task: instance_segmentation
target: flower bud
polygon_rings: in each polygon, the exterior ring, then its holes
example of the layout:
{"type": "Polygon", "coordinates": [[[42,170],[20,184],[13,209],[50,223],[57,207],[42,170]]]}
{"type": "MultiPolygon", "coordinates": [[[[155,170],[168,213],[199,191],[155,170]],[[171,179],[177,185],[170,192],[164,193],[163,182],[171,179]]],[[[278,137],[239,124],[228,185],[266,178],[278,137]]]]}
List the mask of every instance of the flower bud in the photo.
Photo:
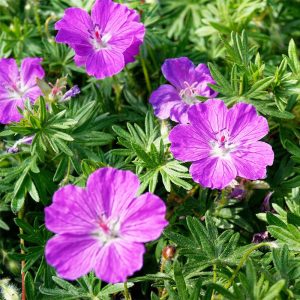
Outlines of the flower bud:
{"type": "Polygon", "coordinates": [[[169,260],[173,258],[175,256],[176,248],[173,246],[169,245],[165,247],[164,247],[162,251],[162,256],[165,260],[169,260]]]}

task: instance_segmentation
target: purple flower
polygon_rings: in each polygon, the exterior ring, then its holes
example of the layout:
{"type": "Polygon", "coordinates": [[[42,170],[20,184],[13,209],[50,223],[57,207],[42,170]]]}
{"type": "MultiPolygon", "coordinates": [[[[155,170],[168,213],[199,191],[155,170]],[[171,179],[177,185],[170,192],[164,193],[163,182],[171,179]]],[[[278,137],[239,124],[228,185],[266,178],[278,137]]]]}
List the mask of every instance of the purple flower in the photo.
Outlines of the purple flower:
{"type": "Polygon", "coordinates": [[[69,100],[70,98],[74,97],[81,92],[80,91],[80,90],[78,86],[76,85],[75,84],[72,88],[65,93],[60,101],[60,102],[64,102],[69,100]]]}
{"type": "Polygon", "coordinates": [[[7,149],[7,152],[10,153],[18,153],[19,151],[19,147],[21,144],[25,144],[30,145],[32,143],[34,136],[29,136],[18,140],[18,141],[15,142],[13,146],[7,149]]]}
{"type": "Polygon", "coordinates": [[[71,280],[78,278],[93,270],[100,279],[110,283],[123,282],[129,276],[142,267],[145,248],[143,243],[157,239],[168,222],[165,220],[166,206],[160,198],[150,193],[146,193],[140,196],[136,197],[139,186],[138,176],[129,171],[123,171],[111,168],[101,168],[89,176],[86,189],[71,185],[64,186],[54,193],[53,204],[45,209],[45,223],[47,228],[57,234],[47,242],[45,255],[48,263],[57,269],[59,276],[71,280]]]}
{"type": "Polygon", "coordinates": [[[91,12],[91,17],[85,10],[78,8],[69,8],[65,10],[64,17],[55,24],[55,29],[59,31],[56,37],[57,42],[68,44],[75,52],[75,63],[79,66],[85,66],[88,74],[100,79],[114,75],[118,73],[124,68],[127,63],[134,61],[134,56],[138,54],[140,45],[142,44],[145,32],[145,27],[140,21],[138,13],[122,4],[115,3],[110,0],[97,0],[94,5],[91,12]]]}
{"type": "Polygon", "coordinates": [[[253,235],[252,242],[253,243],[260,243],[266,240],[267,238],[268,240],[269,235],[267,231],[265,231],[263,232],[257,233],[253,235]]]}
{"type": "Polygon", "coordinates": [[[215,97],[218,94],[210,88],[207,84],[216,84],[212,77],[209,70],[205,64],[200,64],[195,68],[194,64],[186,57],[180,57],[182,58],[166,59],[162,67],[162,72],[164,76],[171,84],[166,84],[162,85],[152,93],[149,100],[153,107],[156,116],[161,119],[166,119],[170,117],[174,122],[187,123],[188,121],[188,111],[192,105],[199,102],[196,96],[201,96],[209,98],[215,97]]]}
{"type": "Polygon", "coordinates": [[[23,110],[25,100],[28,99],[33,103],[42,93],[36,82],[37,78],[41,79],[45,76],[44,71],[40,64],[41,64],[42,58],[26,58],[22,60],[20,71],[18,69],[17,62],[13,59],[0,59],[0,123],[7,124],[13,122],[18,122],[22,117],[17,108],[18,106],[23,110]]]}
{"type": "Polygon", "coordinates": [[[194,180],[203,186],[211,188],[222,189],[230,184],[237,176],[248,179],[253,180],[265,178],[267,165],[272,165],[274,158],[274,154],[270,145],[259,140],[265,136],[269,130],[267,121],[263,116],[258,116],[255,107],[249,104],[243,103],[236,104],[229,110],[222,100],[210,99],[204,103],[196,104],[189,109],[188,115],[190,124],[182,125],[178,125],[171,130],[169,137],[171,144],[171,151],[176,159],[186,162],[192,162],[190,172],[194,180]]]}
{"type": "Polygon", "coordinates": [[[270,201],[272,194],[273,196],[274,191],[270,191],[272,192],[268,192],[268,193],[264,199],[262,204],[260,208],[261,211],[263,212],[267,212],[272,210],[270,205],[270,201]]]}

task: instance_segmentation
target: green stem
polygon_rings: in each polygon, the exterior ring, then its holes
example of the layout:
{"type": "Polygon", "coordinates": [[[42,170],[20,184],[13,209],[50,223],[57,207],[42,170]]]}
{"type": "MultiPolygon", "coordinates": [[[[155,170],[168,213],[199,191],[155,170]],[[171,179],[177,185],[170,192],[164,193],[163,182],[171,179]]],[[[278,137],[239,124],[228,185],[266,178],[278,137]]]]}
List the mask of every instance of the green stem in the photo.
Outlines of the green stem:
{"type": "Polygon", "coordinates": [[[41,24],[40,20],[39,7],[39,0],[34,0],[33,4],[34,6],[34,14],[38,30],[38,31],[41,36],[42,32],[41,24]]]}
{"type": "MultiPolygon", "coordinates": [[[[216,273],[217,265],[215,264],[213,264],[213,283],[216,283],[217,279],[217,271],[216,273]]],[[[211,300],[215,299],[214,298],[214,290],[212,291],[211,300]]]]}
{"type": "Polygon", "coordinates": [[[149,93],[150,94],[152,90],[149,76],[145,61],[143,57],[141,56],[140,56],[142,67],[146,83],[147,89],[149,93]]]}
{"type": "Polygon", "coordinates": [[[124,294],[125,300],[131,300],[131,296],[128,289],[127,282],[124,282],[124,294]]]}
{"type": "MultiPolygon", "coordinates": [[[[21,265],[21,281],[22,291],[21,298],[22,300],[26,300],[25,280],[25,274],[23,270],[25,266],[25,262],[26,261],[22,260],[21,265]]],[[[19,219],[23,219],[25,212],[25,201],[22,207],[18,213],[18,217],[19,219]]],[[[20,238],[20,244],[21,254],[24,254],[23,247],[24,249],[24,239],[20,238]]],[[[23,230],[20,226],[19,229],[20,234],[23,234],[23,230]]]]}
{"type": "Polygon", "coordinates": [[[257,250],[259,248],[267,246],[269,247],[273,247],[273,245],[272,244],[268,242],[263,242],[265,243],[262,243],[255,245],[246,252],[243,256],[239,264],[234,272],[232,276],[228,282],[225,286],[226,289],[228,289],[232,284],[239,271],[243,266],[246,261],[253,251],[257,250]]]}
{"type": "Polygon", "coordinates": [[[45,33],[48,39],[48,41],[52,41],[53,39],[53,38],[50,33],[49,30],[49,24],[51,20],[56,20],[57,18],[53,15],[51,15],[46,19],[45,24],[45,33]]]}

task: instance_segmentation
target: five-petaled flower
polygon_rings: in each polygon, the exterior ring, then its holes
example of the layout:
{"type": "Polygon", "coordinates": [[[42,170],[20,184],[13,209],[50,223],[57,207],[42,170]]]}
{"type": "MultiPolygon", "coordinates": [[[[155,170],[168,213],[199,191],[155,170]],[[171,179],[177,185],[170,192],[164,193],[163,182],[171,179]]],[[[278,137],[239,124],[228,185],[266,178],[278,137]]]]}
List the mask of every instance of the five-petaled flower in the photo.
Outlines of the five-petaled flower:
{"type": "Polygon", "coordinates": [[[134,56],[138,54],[140,45],[142,44],[145,32],[145,27],[140,21],[140,17],[136,11],[122,4],[117,4],[110,0],[97,0],[94,5],[91,12],[91,17],[85,10],[78,8],[69,8],[65,10],[64,17],[55,24],[55,29],[59,31],[56,37],[56,42],[65,43],[75,50],[75,63],[79,66],[85,66],[88,74],[100,79],[113,76],[121,71],[127,63],[134,61],[134,56]]]}
{"type": "Polygon", "coordinates": [[[146,193],[140,196],[136,196],[139,186],[138,176],[129,171],[123,171],[108,167],[97,170],[88,178],[86,189],[71,185],[64,186],[55,193],[53,199],[53,204],[45,209],[45,223],[47,228],[58,234],[49,240],[46,246],[46,258],[49,264],[56,268],[59,276],[71,280],[78,278],[93,270],[100,279],[110,283],[123,282],[129,276],[142,267],[143,261],[143,255],[145,251],[144,243],[158,238],[168,223],[165,219],[166,207],[163,201],[158,197],[150,193],[146,193]]]}
{"type": "Polygon", "coordinates": [[[210,88],[207,84],[216,84],[212,77],[209,70],[205,64],[199,64],[196,68],[194,65],[187,57],[180,57],[182,58],[166,59],[162,67],[162,72],[164,76],[171,84],[166,84],[162,85],[152,93],[149,100],[153,107],[156,116],[161,119],[171,118],[174,122],[187,123],[188,121],[188,111],[193,104],[200,103],[196,96],[201,96],[209,98],[215,97],[218,94],[210,88]]]}
{"type": "Polygon", "coordinates": [[[171,144],[171,151],[176,159],[187,162],[192,162],[190,172],[195,182],[199,183],[203,186],[211,188],[222,189],[231,183],[237,176],[248,179],[253,180],[265,178],[266,174],[266,167],[273,164],[274,156],[272,148],[269,144],[260,141],[269,131],[267,120],[263,116],[258,116],[255,107],[249,104],[243,103],[237,103],[229,110],[222,100],[211,99],[203,103],[197,104],[191,107],[188,114],[190,124],[182,125],[178,125],[171,130],[169,137],[171,144]]]}
{"type": "Polygon", "coordinates": [[[36,82],[36,78],[42,79],[45,74],[41,64],[42,58],[26,58],[22,60],[20,71],[19,70],[16,61],[13,59],[4,59],[0,59],[0,123],[7,124],[13,122],[18,122],[22,117],[18,110],[18,107],[22,109],[24,108],[24,102],[28,99],[33,103],[42,93],[36,82]]]}

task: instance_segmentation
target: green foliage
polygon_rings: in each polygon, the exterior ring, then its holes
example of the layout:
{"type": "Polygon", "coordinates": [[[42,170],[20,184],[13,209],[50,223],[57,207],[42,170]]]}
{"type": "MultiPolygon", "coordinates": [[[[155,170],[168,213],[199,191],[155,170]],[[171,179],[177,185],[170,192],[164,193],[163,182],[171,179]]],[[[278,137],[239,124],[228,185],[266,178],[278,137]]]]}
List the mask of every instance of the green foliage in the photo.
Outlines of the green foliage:
{"type": "Polygon", "coordinates": [[[55,42],[54,23],[62,17],[65,9],[74,6],[89,10],[95,0],[38,1],[34,0],[0,0],[0,57],[14,57],[19,64],[24,57],[42,57],[46,79],[37,81],[44,94],[33,104],[26,101],[22,121],[0,126],[0,297],[17,299],[21,290],[21,268],[23,273],[27,299],[119,299],[124,293],[124,284],[111,285],[100,281],[92,272],[71,283],[58,277],[54,269],[47,264],[44,255],[44,246],[52,235],[44,226],[44,208],[51,204],[53,193],[62,186],[69,184],[84,186],[87,178],[96,169],[108,166],[131,170],[138,175],[141,182],[140,194],[146,190],[157,194],[166,202],[169,226],[158,240],[147,244],[143,269],[129,278],[128,286],[133,299],[167,300],[232,299],[270,300],[300,299],[300,119],[299,0],[282,1],[278,0],[170,0],[122,1],[139,12],[147,30],[139,57],[113,78],[98,80],[88,76],[84,69],[76,66],[73,59],[74,51],[67,46],[55,42]],[[169,132],[176,124],[168,120],[162,121],[155,117],[148,101],[151,92],[166,81],[160,69],[165,58],[188,56],[195,64],[207,63],[216,82],[212,87],[229,107],[239,102],[251,103],[268,120],[270,131],[265,140],[274,148],[275,160],[263,181],[249,181],[237,178],[243,197],[236,197],[231,186],[221,191],[205,189],[194,182],[188,172],[189,164],[176,161],[170,151],[169,132]],[[74,85],[78,85],[82,93],[68,101],[63,101],[63,94],[74,85]],[[34,141],[30,144],[18,144],[17,154],[6,151],[22,138],[31,136],[34,141]],[[168,258],[162,257],[162,248],[172,244],[176,254],[168,258]],[[266,241],[254,243],[253,233],[268,233],[266,241]]]}

